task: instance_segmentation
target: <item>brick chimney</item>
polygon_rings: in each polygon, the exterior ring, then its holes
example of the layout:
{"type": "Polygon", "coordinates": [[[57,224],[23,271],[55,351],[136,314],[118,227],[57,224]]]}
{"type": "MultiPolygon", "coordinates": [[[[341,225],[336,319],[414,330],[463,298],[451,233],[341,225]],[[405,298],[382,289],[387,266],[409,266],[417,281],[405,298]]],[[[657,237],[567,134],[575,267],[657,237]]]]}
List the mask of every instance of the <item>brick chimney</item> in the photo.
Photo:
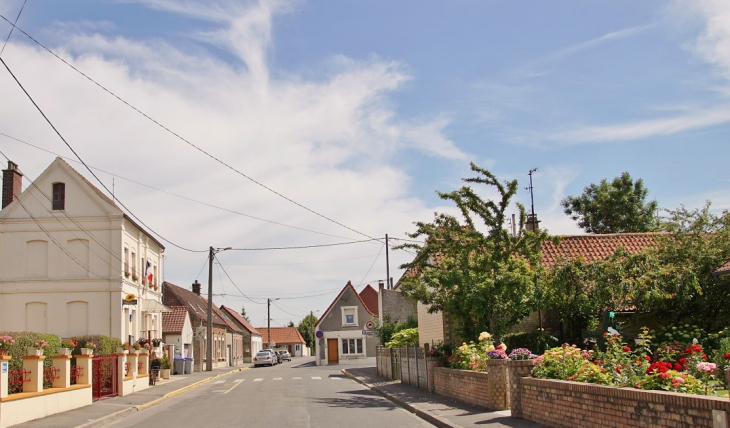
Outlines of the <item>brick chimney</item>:
{"type": "Polygon", "coordinates": [[[11,161],[8,161],[8,168],[3,171],[3,183],[2,206],[3,209],[12,202],[22,191],[22,174],[17,168],[17,164],[11,161]]]}
{"type": "Polygon", "coordinates": [[[195,281],[192,285],[192,290],[195,294],[200,295],[201,291],[201,285],[196,279],[195,281]]]}

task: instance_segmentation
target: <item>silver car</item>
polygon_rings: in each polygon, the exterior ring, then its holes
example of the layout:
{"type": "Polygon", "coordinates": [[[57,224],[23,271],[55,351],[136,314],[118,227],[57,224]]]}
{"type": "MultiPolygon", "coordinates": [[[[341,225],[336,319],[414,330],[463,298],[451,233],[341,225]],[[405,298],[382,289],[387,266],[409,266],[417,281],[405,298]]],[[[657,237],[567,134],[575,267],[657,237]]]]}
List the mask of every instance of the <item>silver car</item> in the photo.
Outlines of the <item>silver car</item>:
{"type": "Polygon", "coordinates": [[[284,361],[284,360],[291,361],[291,355],[288,350],[282,350],[277,352],[281,353],[280,354],[281,360],[284,361]]]}
{"type": "Polygon", "coordinates": [[[265,351],[261,351],[256,354],[253,360],[255,367],[266,365],[273,366],[277,363],[277,357],[273,354],[269,352],[265,351]]]}

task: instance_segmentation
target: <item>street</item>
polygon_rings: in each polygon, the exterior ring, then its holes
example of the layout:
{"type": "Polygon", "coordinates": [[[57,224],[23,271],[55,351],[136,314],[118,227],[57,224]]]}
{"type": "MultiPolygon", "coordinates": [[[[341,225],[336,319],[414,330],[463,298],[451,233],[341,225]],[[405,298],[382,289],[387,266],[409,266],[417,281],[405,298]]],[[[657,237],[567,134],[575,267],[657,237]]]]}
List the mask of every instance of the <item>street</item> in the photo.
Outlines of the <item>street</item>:
{"type": "Polygon", "coordinates": [[[119,427],[197,426],[212,427],[252,426],[303,427],[342,427],[350,425],[361,427],[430,427],[431,425],[343,375],[340,371],[343,366],[323,367],[315,366],[312,358],[296,358],[292,361],[272,367],[261,367],[247,370],[221,378],[118,421],[110,426],[119,427]]]}

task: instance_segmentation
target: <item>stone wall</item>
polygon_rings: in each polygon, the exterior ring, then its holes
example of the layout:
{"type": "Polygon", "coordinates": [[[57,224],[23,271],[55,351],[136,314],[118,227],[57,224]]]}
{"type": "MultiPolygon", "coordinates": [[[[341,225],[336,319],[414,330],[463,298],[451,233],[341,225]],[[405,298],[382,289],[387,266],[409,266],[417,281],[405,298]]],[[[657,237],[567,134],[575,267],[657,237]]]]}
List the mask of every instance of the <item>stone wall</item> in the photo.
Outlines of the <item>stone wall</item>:
{"type": "Polygon", "coordinates": [[[525,377],[518,380],[515,393],[520,397],[519,403],[513,400],[512,416],[522,418],[551,427],[638,427],[655,426],[678,427],[727,427],[727,414],[730,409],[730,401],[721,398],[659,391],[649,391],[564,381],[529,378],[525,377]],[[521,408],[515,411],[515,404],[519,404],[521,408]]]}
{"type": "Polygon", "coordinates": [[[416,301],[406,296],[402,293],[396,290],[381,289],[382,309],[383,321],[387,316],[393,321],[405,321],[410,317],[417,319],[416,301]]]}
{"type": "Polygon", "coordinates": [[[446,396],[491,410],[502,410],[510,408],[508,380],[507,360],[488,360],[487,365],[487,372],[478,372],[466,370],[449,369],[441,367],[434,368],[434,389],[437,394],[446,396]]]}

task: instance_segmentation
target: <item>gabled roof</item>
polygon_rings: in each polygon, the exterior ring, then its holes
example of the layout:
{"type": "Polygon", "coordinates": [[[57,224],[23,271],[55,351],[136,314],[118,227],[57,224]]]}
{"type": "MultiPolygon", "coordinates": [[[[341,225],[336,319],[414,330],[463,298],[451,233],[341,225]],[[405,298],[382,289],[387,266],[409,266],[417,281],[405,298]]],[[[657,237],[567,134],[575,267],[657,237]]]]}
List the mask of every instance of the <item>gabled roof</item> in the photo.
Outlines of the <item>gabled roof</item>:
{"type": "Polygon", "coordinates": [[[715,276],[719,276],[723,277],[729,274],[730,274],[730,259],[729,259],[719,267],[713,271],[713,275],[715,276]]]}
{"type": "Polygon", "coordinates": [[[171,306],[172,312],[167,312],[162,314],[162,333],[182,334],[186,317],[189,317],[187,308],[183,306],[171,306]]]}
{"type": "MultiPolygon", "coordinates": [[[[378,317],[377,313],[372,312],[368,307],[363,301],[361,297],[357,292],[355,288],[349,280],[347,283],[325,311],[318,320],[316,325],[318,325],[321,320],[325,318],[329,313],[335,304],[339,301],[346,290],[350,289],[357,298],[367,312],[374,317],[378,317]]],[[[377,300],[376,302],[376,308],[377,306],[377,300]]]]}
{"type": "MultiPolygon", "coordinates": [[[[275,345],[294,343],[306,343],[296,327],[271,327],[271,336],[275,345]]],[[[268,327],[257,327],[256,329],[262,333],[262,343],[270,343],[268,335],[268,327]]]]}
{"type": "Polygon", "coordinates": [[[378,301],[378,292],[372,287],[368,284],[360,293],[359,296],[363,303],[366,308],[369,312],[378,316],[379,312],[378,301]]]}
{"type": "Polygon", "coordinates": [[[235,322],[239,323],[242,328],[249,331],[251,334],[261,336],[263,335],[255,328],[240,314],[234,310],[230,308],[223,305],[219,308],[223,313],[224,316],[228,316],[234,320],[235,322]]]}
{"type": "MultiPolygon", "coordinates": [[[[183,306],[187,309],[192,321],[207,321],[207,299],[191,291],[165,281],[162,285],[163,287],[163,303],[167,306],[183,306]]],[[[213,305],[212,321],[214,325],[230,328],[229,323],[223,316],[215,305],[213,305]]],[[[238,327],[234,329],[238,332],[238,327]]]]}
{"type": "Polygon", "coordinates": [[[583,235],[563,236],[558,246],[548,241],[543,242],[541,248],[542,254],[541,258],[543,266],[550,268],[560,259],[570,259],[581,257],[588,262],[602,260],[615,252],[619,247],[623,247],[631,254],[637,254],[645,249],[657,247],[656,237],[659,234],[649,232],[645,233],[592,234],[583,235]]]}

